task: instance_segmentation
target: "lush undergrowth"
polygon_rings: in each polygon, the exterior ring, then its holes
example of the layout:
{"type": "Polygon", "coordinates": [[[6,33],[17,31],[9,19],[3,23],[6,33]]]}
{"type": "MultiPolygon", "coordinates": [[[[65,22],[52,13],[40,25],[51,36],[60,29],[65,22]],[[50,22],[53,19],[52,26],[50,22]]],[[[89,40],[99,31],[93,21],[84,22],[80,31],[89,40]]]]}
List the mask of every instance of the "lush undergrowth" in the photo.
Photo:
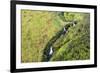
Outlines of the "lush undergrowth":
{"type": "Polygon", "coordinates": [[[83,20],[78,23],[77,24],[76,26],[72,27],[71,26],[68,33],[66,33],[66,35],[59,39],[57,43],[56,43],[53,45],[56,50],[57,48],[58,50],[57,49],[57,53],[56,51],[51,59],[51,61],[58,61],[73,60],[85,60],[90,58],[90,28],[89,30],[90,26],[89,23],[89,19],[87,15],[84,15],[83,19],[84,18],[83,20]],[[59,46],[59,50],[58,48],[58,45],[60,45],[62,46],[59,46]],[[61,38],[63,40],[59,41],[61,38]]]}
{"type": "Polygon", "coordinates": [[[43,54],[48,50],[48,43],[53,46],[54,53],[50,59],[50,61],[55,61],[78,60],[85,60],[90,58],[90,22],[90,17],[88,13],[79,13],[63,12],[59,12],[41,11],[23,10],[21,11],[22,23],[22,50],[21,54],[22,62],[37,62],[46,61],[47,55],[43,54]],[[61,34],[59,34],[62,30],[64,26],[65,26],[67,22],[71,22],[75,20],[76,22],[77,20],[77,25],[73,26],[70,26],[68,29],[68,33],[67,33],[64,35],[58,36],[61,34]],[[55,40],[56,38],[56,41],[51,41],[54,40],[55,40]]]}

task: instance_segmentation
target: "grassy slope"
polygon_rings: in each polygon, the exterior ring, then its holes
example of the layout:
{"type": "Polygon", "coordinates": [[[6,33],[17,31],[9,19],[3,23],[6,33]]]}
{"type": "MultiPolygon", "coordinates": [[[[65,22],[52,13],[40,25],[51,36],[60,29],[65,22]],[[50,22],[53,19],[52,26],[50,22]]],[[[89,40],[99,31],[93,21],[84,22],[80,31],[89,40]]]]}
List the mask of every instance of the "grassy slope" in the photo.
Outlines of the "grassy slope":
{"type": "MultiPolygon", "coordinates": [[[[56,12],[39,11],[23,10],[21,11],[22,15],[22,62],[38,62],[42,61],[44,49],[47,44],[52,37],[55,36],[55,33],[62,29],[63,25],[64,27],[64,22],[58,17],[56,12]]],[[[53,61],[57,61],[70,60],[85,59],[89,59],[90,55],[90,34],[89,25],[90,27],[89,19],[89,15],[87,14],[83,14],[84,18],[79,21],[77,25],[73,27],[70,27],[69,30],[68,34],[65,34],[65,36],[61,36],[53,45],[54,49],[54,53],[51,59],[49,60],[53,61]]]]}
{"type": "Polygon", "coordinates": [[[55,32],[56,32],[61,28],[62,28],[63,25],[62,24],[61,26],[62,22],[56,14],[55,12],[39,11],[23,10],[21,11],[22,15],[22,62],[40,62],[42,58],[43,51],[46,44],[52,37],[53,35],[54,37],[55,32]]]}

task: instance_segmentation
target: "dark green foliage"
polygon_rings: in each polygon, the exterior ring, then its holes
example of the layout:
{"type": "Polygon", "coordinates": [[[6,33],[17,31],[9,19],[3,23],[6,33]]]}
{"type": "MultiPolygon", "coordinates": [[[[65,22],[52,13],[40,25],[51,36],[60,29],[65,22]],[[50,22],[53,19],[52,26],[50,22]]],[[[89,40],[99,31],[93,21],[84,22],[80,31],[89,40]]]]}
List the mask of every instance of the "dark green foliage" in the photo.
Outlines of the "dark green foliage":
{"type": "Polygon", "coordinates": [[[22,10],[21,13],[22,27],[21,32],[21,62],[25,63],[28,62],[33,62],[56,61],[76,60],[86,60],[90,58],[90,17],[89,13],[84,13],[66,12],[48,11],[42,11],[26,10],[22,10]],[[52,45],[54,51],[52,55],[51,56],[48,54],[50,50],[49,50],[52,45]],[[67,32],[64,31],[64,27],[67,31],[67,32]],[[75,27],[74,25],[75,23],[75,27]]]}
{"type": "Polygon", "coordinates": [[[65,22],[66,20],[64,16],[64,12],[57,12],[57,13],[61,20],[65,22]]]}
{"type": "MultiPolygon", "coordinates": [[[[68,29],[69,32],[64,35],[58,34],[62,32],[62,30],[57,33],[48,43],[49,43],[51,42],[54,49],[54,53],[51,59],[49,60],[54,61],[58,61],[73,60],[85,60],[90,58],[90,23],[89,23],[90,21],[89,14],[81,14],[80,19],[77,19],[78,22],[76,26],[72,26],[72,24],[69,24],[70,26],[67,25],[68,29]],[[56,41],[51,41],[54,40],[56,41]]],[[[45,59],[46,59],[47,56],[45,54],[45,59]]],[[[47,47],[44,49],[45,52],[47,47]]],[[[76,15],[78,14],[76,13],[75,13],[76,15]]],[[[74,17],[74,12],[73,15],[74,17]]],[[[75,19],[71,20],[72,21],[75,19]]],[[[42,60],[45,61],[46,61],[46,60],[42,60]]],[[[71,17],[72,19],[72,16],[71,17]]]]}
{"type": "MultiPolygon", "coordinates": [[[[54,43],[56,43],[57,41],[60,41],[60,43],[61,43],[61,40],[63,40],[64,37],[64,34],[63,34],[64,28],[61,29],[60,31],[57,32],[55,35],[55,36],[52,37],[47,44],[46,47],[44,48],[43,57],[42,61],[48,61],[48,57],[49,57],[49,50],[52,45],[54,49],[55,48],[54,43]],[[62,37],[63,37],[63,38],[62,37]],[[60,39],[60,40],[59,40],[60,39]]],[[[67,24],[64,26],[68,30],[72,26],[72,23],[67,24]]],[[[56,48],[60,48],[62,46],[62,44],[59,44],[56,48]]],[[[57,50],[54,50],[54,51],[57,51],[57,50]]]]}
{"type": "Polygon", "coordinates": [[[81,19],[75,27],[70,27],[69,32],[69,33],[64,36],[66,38],[63,38],[63,41],[59,41],[59,43],[55,44],[54,43],[54,47],[60,45],[58,44],[62,44],[62,45],[53,56],[51,59],[51,61],[57,61],[72,60],[85,60],[90,58],[90,26],[89,22],[90,22],[89,14],[83,14],[82,17],[82,21],[81,19]]]}

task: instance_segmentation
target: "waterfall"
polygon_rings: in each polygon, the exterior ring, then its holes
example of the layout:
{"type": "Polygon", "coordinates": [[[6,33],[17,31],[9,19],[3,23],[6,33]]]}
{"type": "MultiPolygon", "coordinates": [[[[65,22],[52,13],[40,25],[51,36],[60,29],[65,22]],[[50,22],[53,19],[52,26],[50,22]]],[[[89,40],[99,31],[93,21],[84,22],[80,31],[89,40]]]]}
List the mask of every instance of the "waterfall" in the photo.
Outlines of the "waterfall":
{"type": "Polygon", "coordinates": [[[53,49],[51,45],[49,55],[52,55],[53,53],[53,49]]]}

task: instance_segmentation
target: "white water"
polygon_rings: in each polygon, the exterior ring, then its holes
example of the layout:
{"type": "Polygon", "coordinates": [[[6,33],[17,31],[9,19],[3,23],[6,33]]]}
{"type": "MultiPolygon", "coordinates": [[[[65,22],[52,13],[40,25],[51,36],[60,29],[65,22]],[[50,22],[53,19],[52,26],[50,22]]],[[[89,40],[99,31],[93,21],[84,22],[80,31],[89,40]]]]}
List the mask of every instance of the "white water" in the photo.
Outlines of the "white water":
{"type": "Polygon", "coordinates": [[[49,55],[52,55],[53,53],[53,49],[51,45],[49,55]]]}

